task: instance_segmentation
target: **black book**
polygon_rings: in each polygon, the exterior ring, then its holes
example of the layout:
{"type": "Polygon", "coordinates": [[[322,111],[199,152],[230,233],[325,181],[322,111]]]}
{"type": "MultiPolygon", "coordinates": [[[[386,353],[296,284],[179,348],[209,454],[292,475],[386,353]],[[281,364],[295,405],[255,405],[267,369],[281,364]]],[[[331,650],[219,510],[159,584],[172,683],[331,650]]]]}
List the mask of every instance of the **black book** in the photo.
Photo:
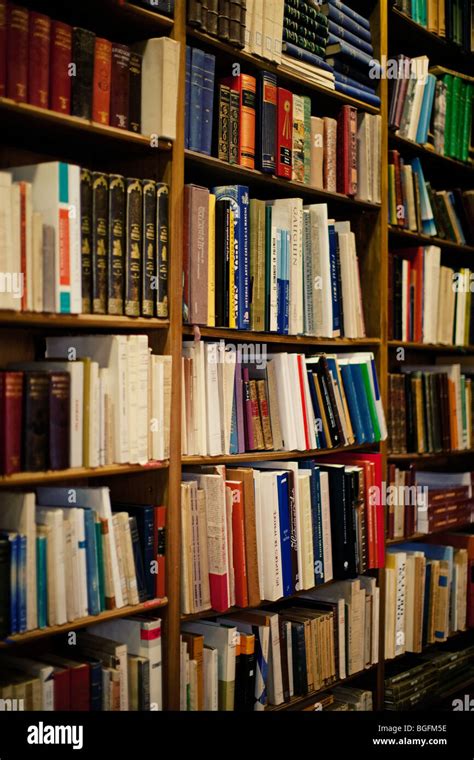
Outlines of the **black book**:
{"type": "Polygon", "coordinates": [[[108,237],[108,176],[100,172],[92,172],[92,179],[92,306],[93,314],[105,314],[107,307],[107,274],[108,270],[107,261],[108,237]]]}
{"type": "Polygon", "coordinates": [[[230,0],[219,0],[218,5],[218,11],[219,15],[218,20],[218,37],[223,41],[229,41],[230,27],[230,0]]]}
{"type": "Polygon", "coordinates": [[[91,270],[92,256],[92,173],[87,169],[81,168],[81,261],[82,283],[82,313],[91,313],[92,307],[92,274],[91,270]]]}
{"type": "Polygon", "coordinates": [[[228,161],[232,164],[237,164],[239,160],[239,141],[240,119],[240,97],[239,92],[231,88],[230,93],[229,129],[229,152],[228,161]]]}
{"type": "Polygon", "coordinates": [[[212,36],[216,37],[218,33],[218,0],[207,0],[207,10],[206,17],[207,33],[212,36]]]}
{"type": "Polygon", "coordinates": [[[137,525],[137,521],[135,516],[129,516],[129,522],[131,535],[135,569],[136,574],[138,595],[140,603],[144,602],[148,597],[145,578],[145,573],[139,533],[137,525]]]}
{"type": "Polygon", "coordinates": [[[141,312],[143,316],[153,317],[155,312],[154,308],[156,275],[156,181],[147,179],[142,181],[142,202],[143,206],[142,219],[142,250],[141,273],[142,280],[141,295],[141,312]]]}
{"type": "Polygon", "coordinates": [[[187,20],[189,25],[193,27],[200,28],[202,23],[202,5],[201,0],[188,0],[188,9],[187,20]]]}
{"type": "Polygon", "coordinates": [[[256,640],[256,636],[251,637],[247,634],[244,641],[241,636],[239,671],[240,677],[243,687],[243,699],[240,709],[236,706],[235,709],[239,709],[246,712],[253,712],[255,703],[255,686],[257,666],[255,650],[256,640]]]}
{"type": "Polygon", "coordinates": [[[229,43],[236,47],[240,47],[241,41],[240,25],[241,23],[241,7],[240,0],[231,0],[229,11],[229,43]]]}
{"type": "Polygon", "coordinates": [[[339,416],[335,397],[331,374],[325,357],[320,355],[316,368],[316,374],[319,382],[323,403],[325,408],[331,442],[334,447],[342,445],[344,441],[342,426],[339,416]]]}
{"type": "Polygon", "coordinates": [[[71,75],[71,115],[81,117],[90,120],[92,116],[93,68],[94,69],[95,34],[88,30],[77,27],[74,27],[72,37],[72,61],[73,67],[71,75]]]}
{"type": "Polygon", "coordinates": [[[49,373],[42,371],[25,371],[24,376],[24,390],[23,435],[22,470],[27,471],[44,471],[48,469],[49,461],[49,373]]]}
{"type": "Polygon", "coordinates": [[[141,133],[141,94],[142,72],[142,55],[132,50],[130,54],[129,75],[129,129],[136,133],[141,133]]]}
{"type": "MultiPolygon", "coordinates": [[[[291,621],[292,643],[292,658],[293,670],[294,692],[294,696],[303,696],[308,693],[306,655],[306,649],[304,623],[291,621]]],[[[283,612],[284,618],[286,617],[283,612]]]]}
{"type": "Polygon", "coordinates": [[[4,536],[0,536],[0,639],[6,638],[11,632],[10,607],[11,592],[10,579],[11,548],[9,538],[4,536]]]}
{"type": "Polygon", "coordinates": [[[169,186],[165,183],[157,183],[156,202],[156,272],[157,279],[156,284],[156,315],[160,318],[168,318],[169,314],[168,301],[168,272],[169,250],[169,186]]]}
{"type": "Polygon", "coordinates": [[[107,287],[107,312],[112,315],[123,315],[124,267],[125,232],[125,178],[121,175],[109,175],[109,203],[108,226],[108,269],[109,273],[107,287]]]}
{"type": "Polygon", "coordinates": [[[318,464],[320,470],[328,473],[331,510],[330,509],[333,562],[333,575],[336,580],[356,577],[355,555],[355,541],[353,517],[353,505],[351,501],[350,487],[346,474],[344,465],[332,464],[318,464]]]}
{"type": "Polygon", "coordinates": [[[229,256],[228,239],[231,202],[227,200],[217,200],[215,212],[216,222],[215,247],[215,321],[217,327],[224,327],[228,325],[228,293],[229,271],[229,256]]]}
{"type": "Polygon", "coordinates": [[[125,315],[130,316],[140,316],[141,258],[142,232],[142,180],[127,178],[126,183],[126,247],[125,270],[125,315]]]}
{"type": "Polygon", "coordinates": [[[417,430],[416,407],[412,383],[413,374],[407,374],[405,377],[405,398],[406,414],[405,429],[407,452],[418,452],[417,430]]]}
{"type": "Polygon", "coordinates": [[[230,135],[229,131],[230,125],[230,89],[228,85],[220,83],[216,89],[216,102],[215,111],[218,117],[214,119],[215,131],[214,141],[215,147],[215,153],[219,159],[227,162],[229,159],[229,141],[230,135]]]}
{"type": "Polygon", "coordinates": [[[68,469],[70,462],[69,454],[70,434],[70,372],[55,372],[49,373],[49,468],[53,470],[68,469]]]}

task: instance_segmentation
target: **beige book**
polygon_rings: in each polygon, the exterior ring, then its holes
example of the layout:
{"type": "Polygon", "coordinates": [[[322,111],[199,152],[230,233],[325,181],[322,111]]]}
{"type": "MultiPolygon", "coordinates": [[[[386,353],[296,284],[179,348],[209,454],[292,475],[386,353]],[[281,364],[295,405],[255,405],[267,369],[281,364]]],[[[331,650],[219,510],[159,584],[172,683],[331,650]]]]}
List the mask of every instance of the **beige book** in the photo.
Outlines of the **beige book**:
{"type": "Polygon", "coordinates": [[[114,521],[117,516],[117,521],[120,527],[120,545],[122,556],[127,589],[128,603],[134,605],[139,603],[137,580],[133,553],[133,549],[128,512],[118,512],[114,517],[114,521]]]}
{"type": "Polygon", "coordinates": [[[322,118],[311,116],[311,164],[310,183],[312,187],[323,189],[324,184],[323,175],[324,153],[324,122],[322,118]]]}
{"type": "Polygon", "coordinates": [[[394,568],[385,566],[385,659],[393,659],[395,656],[395,621],[396,599],[396,574],[394,568]]]}
{"type": "Polygon", "coordinates": [[[125,553],[125,549],[123,537],[123,531],[122,522],[117,513],[113,515],[113,519],[112,519],[115,541],[117,548],[117,556],[120,580],[120,585],[123,597],[124,605],[129,604],[127,580],[127,571],[125,553]]]}
{"type": "Polygon", "coordinates": [[[281,450],[283,446],[278,398],[276,377],[274,361],[270,360],[267,365],[268,404],[273,442],[274,450],[277,451],[281,450]]]}
{"type": "Polygon", "coordinates": [[[310,479],[311,475],[310,471],[302,471],[298,473],[298,487],[301,535],[301,546],[303,570],[303,574],[301,586],[302,589],[308,589],[313,588],[315,584],[314,569],[314,554],[312,536],[312,515],[311,510],[310,479]]]}

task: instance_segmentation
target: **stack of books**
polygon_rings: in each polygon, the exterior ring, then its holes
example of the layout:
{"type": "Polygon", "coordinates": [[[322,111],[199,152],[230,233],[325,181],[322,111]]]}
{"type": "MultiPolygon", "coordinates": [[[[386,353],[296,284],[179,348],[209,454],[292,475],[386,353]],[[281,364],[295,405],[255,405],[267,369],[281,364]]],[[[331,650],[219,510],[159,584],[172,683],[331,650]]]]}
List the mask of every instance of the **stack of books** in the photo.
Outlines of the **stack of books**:
{"type": "Polygon", "coordinates": [[[389,488],[387,502],[387,538],[392,539],[409,538],[415,534],[430,533],[442,530],[448,530],[464,526],[470,522],[473,503],[473,474],[469,472],[452,473],[417,470],[413,467],[408,470],[403,470],[390,463],[388,470],[389,488]]]}
{"type": "Polygon", "coordinates": [[[324,689],[336,680],[363,671],[378,662],[379,589],[374,577],[360,576],[351,580],[341,581],[328,588],[310,592],[275,611],[261,609],[229,614],[216,620],[183,623],[181,629],[181,710],[235,710],[246,711],[263,710],[268,705],[280,705],[297,696],[304,696],[324,689]]]}
{"type": "Polygon", "coordinates": [[[304,451],[383,441],[387,434],[373,353],[322,354],[307,358],[304,354],[280,352],[267,356],[266,347],[195,341],[186,341],[183,348],[182,375],[183,401],[182,432],[182,455],[214,456],[263,451],[304,451]]]}
{"type": "Polygon", "coordinates": [[[408,161],[402,158],[397,150],[390,150],[389,155],[389,223],[394,226],[433,237],[435,236],[460,245],[474,242],[474,191],[456,188],[452,190],[435,190],[425,178],[421,162],[419,158],[408,161]]]}
{"type": "Polygon", "coordinates": [[[474,17],[471,5],[460,0],[395,0],[396,7],[430,32],[437,35],[442,39],[460,46],[466,52],[472,52],[474,48],[471,29],[474,21],[474,17]]]}
{"type": "Polygon", "coordinates": [[[391,659],[406,652],[421,652],[424,646],[445,641],[451,634],[466,629],[468,582],[468,553],[466,549],[447,544],[442,537],[432,536],[433,543],[403,543],[389,549],[386,558],[385,658],[391,659]]]}
{"type": "MultiPolygon", "coordinates": [[[[0,533],[1,562],[0,567],[0,580],[2,591],[0,615],[1,637],[73,622],[88,616],[153,599],[164,590],[163,577],[157,582],[154,564],[160,551],[159,531],[165,522],[165,507],[156,507],[150,516],[142,506],[120,504],[112,507],[108,488],[45,488],[37,488],[36,493],[3,493],[1,498],[0,533]]],[[[159,575],[164,573],[163,557],[157,567],[159,575]]]]}
{"type": "MultiPolygon", "coordinates": [[[[224,3],[219,0],[190,0],[187,4],[187,21],[190,27],[209,35],[237,48],[244,48],[252,27],[258,28],[258,38],[261,52],[263,55],[263,43],[262,36],[265,31],[266,35],[265,50],[270,55],[276,39],[273,28],[278,16],[278,7],[283,5],[283,0],[277,0],[273,3],[268,0],[261,0],[255,3],[250,0],[235,0],[231,3],[224,3]],[[265,30],[263,25],[265,20],[265,30]]],[[[280,50],[281,48],[281,34],[280,36],[280,50]]]]}
{"type": "Polygon", "coordinates": [[[441,250],[435,246],[412,249],[402,249],[390,255],[390,270],[389,307],[392,318],[390,338],[396,340],[448,345],[471,345],[474,331],[471,294],[472,272],[467,268],[454,269],[441,264],[441,250]]]}
{"type": "Polygon", "coordinates": [[[281,60],[279,61],[282,71],[297,75],[306,81],[331,89],[335,90],[335,78],[332,69],[324,60],[326,48],[329,37],[328,18],[320,12],[320,8],[309,3],[298,0],[286,0],[284,4],[284,13],[282,35],[283,43],[281,60]]]}
{"type": "Polygon", "coordinates": [[[366,337],[356,242],[350,221],[339,221],[329,218],[327,203],[304,206],[301,198],[279,199],[268,201],[249,199],[249,187],[236,185],[216,187],[211,189],[188,184],[185,188],[184,271],[184,316],[187,323],[285,334],[359,338],[366,337]]]}
{"type": "Polygon", "coordinates": [[[46,338],[46,355],[44,361],[12,363],[6,370],[0,371],[0,405],[3,423],[0,435],[0,474],[9,475],[22,471],[38,472],[73,467],[95,467],[112,464],[145,464],[152,460],[163,460],[169,457],[170,404],[171,394],[171,357],[150,354],[147,335],[83,335],[46,338]]]}
{"type": "MultiPolygon", "coordinates": [[[[318,709],[325,711],[373,711],[373,695],[371,691],[349,686],[340,686],[332,689],[318,701],[318,709]]],[[[317,709],[313,705],[311,709],[317,709]]]]}
{"type": "Polygon", "coordinates": [[[149,136],[176,139],[176,123],[180,43],[168,37],[154,38],[130,47],[98,37],[91,31],[55,20],[46,15],[12,4],[2,2],[3,35],[6,39],[6,66],[1,66],[0,83],[0,96],[46,109],[149,136]]]}
{"type": "Polygon", "coordinates": [[[410,365],[402,367],[402,374],[389,374],[389,448],[392,453],[423,453],[471,449],[473,441],[472,383],[473,366],[469,358],[462,358],[455,364],[452,357],[438,356],[435,365],[410,365]]]}
{"type": "Polygon", "coordinates": [[[322,463],[311,460],[299,462],[268,462],[248,468],[232,468],[216,467],[211,474],[208,468],[185,473],[181,488],[182,532],[182,612],[190,614],[212,609],[222,612],[233,606],[252,607],[264,600],[275,601],[334,579],[345,579],[381,566],[383,562],[383,514],[375,505],[381,481],[380,455],[362,454],[334,456],[322,463]]]}
{"type": "Polygon", "coordinates": [[[101,173],[61,162],[47,162],[0,172],[0,233],[5,243],[0,249],[0,267],[6,282],[0,293],[0,308],[34,312],[111,314],[133,316],[168,317],[168,244],[169,238],[168,185],[164,183],[101,173]]]}
{"type": "Polygon", "coordinates": [[[161,618],[150,615],[138,615],[96,625],[85,631],[77,632],[75,646],[70,646],[65,639],[56,640],[54,647],[27,657],[21,657],[16,654],[1,655],[0,662],[2,681],[0,688],[0,697],[8,704],[10,700],[17,703],[17,710],[38,711],[152,711],[162,710],[162,661],[161,618]]]}

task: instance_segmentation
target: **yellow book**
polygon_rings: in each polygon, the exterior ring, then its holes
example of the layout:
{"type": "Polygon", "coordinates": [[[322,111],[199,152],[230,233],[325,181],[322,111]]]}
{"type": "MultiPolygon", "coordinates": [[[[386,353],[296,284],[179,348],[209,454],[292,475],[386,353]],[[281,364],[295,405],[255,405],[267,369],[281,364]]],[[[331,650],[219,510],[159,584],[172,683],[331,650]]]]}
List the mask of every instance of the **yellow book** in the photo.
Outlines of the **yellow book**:
{"type": "Polygon", "coordinates": [[[234,212],[230,208],[229,215],[229,327],[234,329],[237,327],[236,318],[236,300],[235,277],[235,253],[234,230],[234,212]]]}
{"type": "Polygon", "coordinates": [[[212,327],[215,326],[215,212],[216,196],[210,192],[209,199],[209,223],[208,227],[209,231],[208,250],[208,309],[207,324],[212,327]]]}

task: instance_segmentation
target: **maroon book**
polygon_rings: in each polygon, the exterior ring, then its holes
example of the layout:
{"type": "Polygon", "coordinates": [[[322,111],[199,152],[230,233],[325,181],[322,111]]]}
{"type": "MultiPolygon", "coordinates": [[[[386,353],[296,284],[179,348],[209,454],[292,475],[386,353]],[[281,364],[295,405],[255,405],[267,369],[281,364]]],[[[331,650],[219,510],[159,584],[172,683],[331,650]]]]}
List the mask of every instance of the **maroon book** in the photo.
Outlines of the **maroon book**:
{"type": "Polygon", "coordinates": [[[0,430],[0,473],[8,475],[21,471],[21,441],[22,419],[23,387],[23,373],[11,371],[0,372],[0,418],[2,422],[0,430]]]}
{"type": "Polygon", "coordinates": [[[69,448],[70,413],[70,374],[66,372],[50,372],[49,400],[49,459],[50,469],[55,470],[67,469],[70,465],[69,448]]]}
{"type": "Polygon", "coordinates": [[[71,110],[71,79],[69,69],[72,58],[72,27],[59,21],[53,20],[51,24],[50,72],[50,95],[49,106],[51,110],[61,113],[70,114],[71,110]]]}
{"type": "Polygon", "coordinates": [[[45,15],[34,11],[30,12],[29,29],[29,66],[28,89],[28,102],[33,105],[45,108],[49,108],[49,80],[50,46],[51,19],[45,15]]]}
{"type": "Polygon", "coordinates": [[[54,711],[71,711],[71,685],[70,669],[56,667],[53,675],[54,683],[54,711]]]}
{"type": "Polygon", "coordinates": [[[71,710],[76,711],[90,711],[90,669],[88,663],[71,663],[70,671],[71,685],[71,710]]]}
{"type": "Polygon", "coordinates": [[[357,111],[353,106],[344,105],[341,110],[338,117],[337,134],[337,192],[351,196],[357,194],[357,111]]]}
{"type": "Polygon", "coordinates": [[[110,125],[128,130],[129,126],[129,93],[130,71],[130,47],[120,44],[112,44],[112,51],[111,91],[110,104],[110,125]]]}
{"type": "Polygon", "coordinates": [[[7,36],[7,13],[6,0],[0,0],[0,97],[6,97],[6,58],[7,36]]]}
{"type": "Polygon", "coordinates": [[[10,3],[7,6],[7,97],[19,102],[27,102],[28,96],[28,78],[29,14],[28,10],[10,3]]]}

